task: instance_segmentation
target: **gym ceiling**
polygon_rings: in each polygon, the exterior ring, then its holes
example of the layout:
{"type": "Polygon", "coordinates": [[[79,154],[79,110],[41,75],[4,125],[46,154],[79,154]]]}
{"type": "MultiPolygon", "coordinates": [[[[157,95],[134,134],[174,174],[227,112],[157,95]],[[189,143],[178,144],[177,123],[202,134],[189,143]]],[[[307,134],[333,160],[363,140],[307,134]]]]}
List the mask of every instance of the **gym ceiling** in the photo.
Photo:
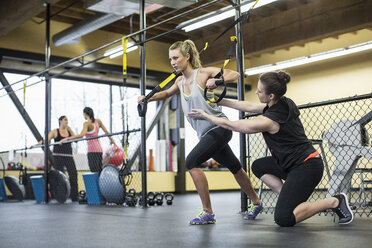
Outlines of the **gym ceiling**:
{"type": "MultiPolygon", "coordinates": [[[[243,26],[245,59],[281,49],[288,49],[294,46],[303,46],[308,42],[315,41],[322,42],[323,39],[331,37],[337,39],[341,34],[353,33],[357,36],[357,31],[363,29],[372,29],[372,0],[279,0],[251,11],[249,21],[243,26]]],[[[41,44],[45,43],[45,8],[42,0],[2,0],[0,4],[0,51],[1,59],[0,68],[4,69],[3,60],[23,61],[23,63],[43,63],[44,54],[39,51],[29,50],[24,46],[15,47],[2,44],[1,40],[16,32],[17,28],[30,21],[39,23],[37,31],[41,44]]],[[[74,26],[79,23],[102,13],[96,11],[91,7],[98,3],[105,7],[105,14],[110,12],[110,2],[126,2],[133,4],[134,0],[48,0],[51,6],[51,39],[56,32],[53,31],[53,23],[57,22],[74,26]]],[[[205,1],[183,0],[174,1],[170,0],[153,0],[145,2],[148,9],[146,25],[150,26],[191,9],[196,8],[212,0],[205,1]],[[160,6],[155,3],[166,2],[167,6],[160,6]]],[[[164,43],[161,49],[165,49],[172,43],[178,40],[193,39],[199,48],[203,47],[206,41],[211,41],[230,24],[233,22],[233,17],[191,32],[180,30],[168,35],[158,38],[155,46],[164,43]]],[[[209,6],[182,17],[163,24],[147,31],[146,37],[149,38],[173,29],[179,24],[191,19],[231,5],[230,1],[222,0],[209,6]]],[[[106,31],[117,35],[115,39],[139,30],[139,14],[134,11],[121,19],[92,32],[91,34],[106,31]]],[[[202,60],[204,65],[215,65],[223,61],[227,50],[230,44],[224,39],[220,39],[207,49],[202,60]]],[[[57,63],[75,56],[55,56],[55,48],[51,40],[51,48],[52,62],[57,63]]],[[[149,76],[161,77],[167,75],[166,70],[153,70],[149,64],[149,76]]],[[[113,70],[114,67],[105,67],[104,63],[99,63],[99,70],[113,70]]],[[[89,49],[80,44],[78,53],[83,54],[89,49]]],[[[22,63],[14,63],[13,67],[20,67],[22,63]]],[[[233,36],[235,32],[233,28],[228,34],[233,36]]],[[[25,39],[19,31],[19,40],[25,39]]],[[[120,69],[120,59],[116,65],[120,69]]],[[[168,63],[167,59],[161,63],[168,63]]],[[[139,71],[134,71],[133,75],[139,71]]]]}

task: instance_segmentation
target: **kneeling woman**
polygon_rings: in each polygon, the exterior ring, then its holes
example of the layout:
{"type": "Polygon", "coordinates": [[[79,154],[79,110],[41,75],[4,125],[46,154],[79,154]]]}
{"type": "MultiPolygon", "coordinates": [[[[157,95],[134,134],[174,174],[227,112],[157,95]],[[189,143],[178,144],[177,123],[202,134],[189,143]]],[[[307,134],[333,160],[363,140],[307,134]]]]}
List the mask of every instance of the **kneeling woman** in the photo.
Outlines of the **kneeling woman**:
{"type": "Polygon", "coordinates": [[[221,127],[231,130],[249,134],[262,132],[263,136],[272,156],[262,158],[255,160],[252,166],[252,172],[274,191],[279,194],[275,210],[275,222],[281,226],[291,226],[327,209],[332,209],[339,217],[339,224],[349,224],[353,219],[353,214],[350,208],[345,194],[336,195],[332,197],[312,202],[306,202],[322,178],[324,168],[322,160],[306,136],[303,126],[299,117],[300,113],[295,103],[290,99],[284,96],[286,92],[290,77],[287,73],[281,71],[262,74],[258,82],[256,93],[261,103],[254,103],[246,101],[221,100],[220,105],[230,107],[242,111],[262,114],[255,118],[234,121],[210,115],[199,109],[194,109],[187,116],[197,119],[205,119],[221,127]]]}

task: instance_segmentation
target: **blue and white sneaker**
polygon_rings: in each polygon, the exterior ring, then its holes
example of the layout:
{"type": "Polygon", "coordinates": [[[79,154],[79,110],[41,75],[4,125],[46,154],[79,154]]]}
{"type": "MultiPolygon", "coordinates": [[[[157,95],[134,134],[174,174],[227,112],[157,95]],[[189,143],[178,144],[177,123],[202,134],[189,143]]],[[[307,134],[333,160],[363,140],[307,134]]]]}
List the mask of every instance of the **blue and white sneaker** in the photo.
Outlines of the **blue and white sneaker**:
{"type": "Polygon", "coordinates": [[[214,217],[216,216],[213,214],[211,214],[207,211],[203,209],[197,216],[197,217],[189,221],[191,222],[188,222],[192,225],[199,225],[210,224],[214,224],[216,221],[214,217]]]}
{"type": "Polygon", "coordinates": [[[261,204],[251,204],[253,203],[249,204],[249,207],[248,212],[245,216],[244,219],[255,219],[256,217],[264,208],[261,202],[261,204]]]}

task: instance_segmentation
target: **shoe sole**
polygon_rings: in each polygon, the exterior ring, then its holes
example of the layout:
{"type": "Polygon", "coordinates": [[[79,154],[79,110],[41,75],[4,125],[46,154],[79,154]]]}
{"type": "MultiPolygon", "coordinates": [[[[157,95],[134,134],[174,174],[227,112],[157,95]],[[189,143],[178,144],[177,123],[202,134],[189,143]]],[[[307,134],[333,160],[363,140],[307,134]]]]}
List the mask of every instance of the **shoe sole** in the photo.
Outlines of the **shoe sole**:
{"type": "Polygon", "coordinates": [[[208,222],[199,223],[193,222],[189,224],[191,225],[202,225],[211,224],[215,224],[216,221],[206,221],[208,222]]]}
{"type": "Polygon", "coordinates": [[[345,225],[351,223],[353,221],[354,215],[349,205],[348,199],[345,193],[341,193],[340,195],[344,195],[343,196],[346,202],[346,205],[348,209],[351,214],[351,220],[347,222],[343,223],[338,223],[341,225],[345,225]]]}

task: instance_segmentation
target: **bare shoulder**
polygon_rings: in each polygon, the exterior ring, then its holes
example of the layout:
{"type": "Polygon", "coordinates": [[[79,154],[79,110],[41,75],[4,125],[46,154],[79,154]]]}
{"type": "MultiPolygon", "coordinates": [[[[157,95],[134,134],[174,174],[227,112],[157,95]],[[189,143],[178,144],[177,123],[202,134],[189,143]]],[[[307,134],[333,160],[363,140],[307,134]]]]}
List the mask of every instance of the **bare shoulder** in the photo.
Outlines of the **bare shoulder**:
{"type": "Polygon", "coordinates": [[[182,75],[178,77],[177,77],[175,81],[175,83],[179,88],[180,86],[181,80],[183,79],[183,75],[182,75]]]}
{"type": "Polygon", "coordinates": [[[203,67],[199,69],[198,74],[199,75],[202,77],[209,78],[213,77],[218,74],[221,70],[220,68],[214,67],[203,67]]]}
{"type": "Polygon", "coordinates": [[[201,74],[204,74],[209,75],[216,70],[218,70],[218,68],[212,67],[201,67],[198,72],[201,74]]]}
{"type": "Polygon", "coordinates": [[[57,137],[58,131],[57,133],[57,129],[53,129],[55,130],[52,130],[52,133],[53,137],[57,137]]]}

